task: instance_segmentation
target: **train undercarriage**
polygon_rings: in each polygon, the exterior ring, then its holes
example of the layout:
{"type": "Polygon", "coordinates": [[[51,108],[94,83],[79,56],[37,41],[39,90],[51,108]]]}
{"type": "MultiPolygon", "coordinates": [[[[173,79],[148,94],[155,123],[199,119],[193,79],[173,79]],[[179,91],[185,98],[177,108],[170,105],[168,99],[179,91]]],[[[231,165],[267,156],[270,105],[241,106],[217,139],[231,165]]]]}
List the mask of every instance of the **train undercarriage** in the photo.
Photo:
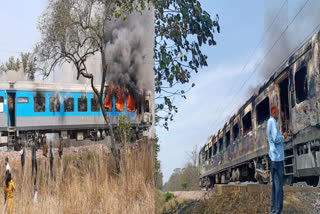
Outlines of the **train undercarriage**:
{"type": "MultiPolygon", "coordinates": [[[[317,186],[319,182],[320,164],[320,139],[310,141],[294,145],[292,141],[285,144],[285,159],[283,162],[283,180],[285,185],[291,185],[297,182],[305,182],[311,186],[317,186]]],[[[246,182],[244,181],[258,182],[264,184],[272,182],[270,169],[271,163],[268,153],[237,165],[227,168],[215,173],[202,177],[199,184],[203,187],[210,188],[217,184],[226,184],[230,182],[246,182]]]]}

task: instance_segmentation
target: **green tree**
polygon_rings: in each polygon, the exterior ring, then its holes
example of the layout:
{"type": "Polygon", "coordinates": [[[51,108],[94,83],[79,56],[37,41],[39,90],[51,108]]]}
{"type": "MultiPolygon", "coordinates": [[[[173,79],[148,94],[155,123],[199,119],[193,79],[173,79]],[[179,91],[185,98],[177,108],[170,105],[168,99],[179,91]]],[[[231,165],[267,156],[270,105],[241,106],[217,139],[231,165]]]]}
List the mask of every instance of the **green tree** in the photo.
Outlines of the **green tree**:
{"type": "Polygon", "coordinates": [[[198,168],[192,164],[193,163],[188,162],[183,169],[177,168],[174,171],[170,177],[164,188],[167,191],[172,191],[191,190],[198,190],[200,189],[198,181],[198,168]]]}
{"type": "Polygon", "coordinates": [[[161,163],[159,159],[158,158],[158,154],[160,150],[159,138],[155,133],[154,155],[155,163],[155,186],[156,188],[161,190],[163,185],[163,174],[161,170],[161,163]]]}
{"type": "Polygon", "coordinates": [[[161,168],[156,172],[155,177],[155,188],[159,189],[160,190],[164,189],[163,188],[163,174],[161,170],[161,168]]]}
{"type": "Polygon", "coordinates": [[[33,81],[35,77],[35,73],[37,69],[36,66],[36,59],[32,54],[28,52],[24,53],[22,52],[20,55],[20,59],[18,56],[17,58],[13,57],[14,56],[9,57],[8,61],[1,65],[0,67],[0,71],[5,72],[6,72],[10,70],[18,71],[18,70],[22,69],[25,74],[27,74],[27,80],[29,80],[33,81]]]}
{"type": "Polygon", "coordinates": [[[9,57],[8,61],[1,65],[0,70],[5,72],[9,70],[19,71],[17,70],[19,70],[21,66],[21,62],[19,58],[16,58],[12,56],[10,57],[9,57]]]}
{"type": "MultiPolygon", "coordinates": [[[[186,98],[186,91],[179,87],[183,84],[189,83],[191,75],[198,72],[201,67],[207,66],[207,57],[203,52],[204,45],[212,46],[216,44],[214,37],[215,31],[220,32],[220,27],[218,23],[218,15],[213,21],[210,16],[206,11],[202,9],[200,2],[195,0],[154,0],[155,8],[155,90],[158,95],[156,98],[158,103],[156,108],[165,114],[158,114],[158,118],[163,119],[161,125],[168,129],[168,121],[173,120],[173,115],[178,111],[177,107],[173,104],[173,98],[177,95],[186,98]]],[[[193,82],[188,88],[195,86],[193,82]]]]}
{"type": "Polygon", "coordinates": [[[23,51],[20,55],[21,59],[22,68],[25,74],[26,73],[28,76],[28,80],[29,80],[33,81],[35,78],[35,73],[37,70],[36,63],[36,59],[33,55],[33,54],[29,52],[23,53],[23,51]]]}

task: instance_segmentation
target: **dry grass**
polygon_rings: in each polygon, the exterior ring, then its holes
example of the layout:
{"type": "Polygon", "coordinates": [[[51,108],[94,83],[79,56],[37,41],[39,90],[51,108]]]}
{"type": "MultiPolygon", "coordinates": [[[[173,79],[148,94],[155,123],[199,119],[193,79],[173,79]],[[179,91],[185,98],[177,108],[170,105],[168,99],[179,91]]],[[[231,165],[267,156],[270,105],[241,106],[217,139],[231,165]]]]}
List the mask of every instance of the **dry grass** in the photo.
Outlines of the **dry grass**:
{"type": "MultiPolygon", "coordinates": [[[[54,169],[54,181],[51,180],[49,174],[49,160],[44,158],[38,159],[38,174],[37,178],[38,198],[38,203],[33,203],[33,183],[31,177],[31,160],[26,160],[25,174],[23,177],[21,171],[20,161],[12,161],[10,163],[16,189],[14,193],[14,212],[17,213],[154,213],[154,165],[153,146],[150,142],[149,144],[143,144],[140,149],[126,154],[122,154],[121,161],[122,173],[116,176],[113,158],[111,154],[107,154],[100,152],[90,152],[83,154],[79,154],[64,156],[62,160],[55,156],[54,169]]],[[[4,162],[1,163],[0,178],[4,177],[4,162]]],[[[4,199],[0,196],[0,213],[4,208],[4,199]]]]}
{"type": "MultiPolygon", "coordinates": [[[[270,206],[270,190],[265,192],[227,192],[221,195],[213,195],[213,197],[208,200],[192,201],[172,201],[171,204],[165,204],[162,207],[162,213],[180,213],[178,212],[189,214],[187,213],[198,214],[218,214],[222,213],[239,214],[264,214],[269,212],[270,206]],[[174,204],[178,202],[178,205],[174,204]]],[[[314,204],[316,203],[317,194],[318,190],[314,188],[301,188],[300,191],[288,191],[284,193],[284,205],[283,214],[317,213],[315,210],[314,204]]]]}

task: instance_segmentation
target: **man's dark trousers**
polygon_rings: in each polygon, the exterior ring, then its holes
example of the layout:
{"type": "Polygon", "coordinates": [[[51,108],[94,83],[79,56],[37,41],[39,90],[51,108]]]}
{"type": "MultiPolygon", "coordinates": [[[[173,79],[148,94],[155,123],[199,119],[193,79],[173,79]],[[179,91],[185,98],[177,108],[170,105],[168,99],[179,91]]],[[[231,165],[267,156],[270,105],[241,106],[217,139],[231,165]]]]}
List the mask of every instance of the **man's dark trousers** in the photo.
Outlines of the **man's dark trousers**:
{"type": "Polygon", "coordinates": [[[280,214],[282,213],[283,205],[283,161],[271,161],[271,165],[272,185],[271,204],[271,208],[270,213],[275,214],[280,214]]]}

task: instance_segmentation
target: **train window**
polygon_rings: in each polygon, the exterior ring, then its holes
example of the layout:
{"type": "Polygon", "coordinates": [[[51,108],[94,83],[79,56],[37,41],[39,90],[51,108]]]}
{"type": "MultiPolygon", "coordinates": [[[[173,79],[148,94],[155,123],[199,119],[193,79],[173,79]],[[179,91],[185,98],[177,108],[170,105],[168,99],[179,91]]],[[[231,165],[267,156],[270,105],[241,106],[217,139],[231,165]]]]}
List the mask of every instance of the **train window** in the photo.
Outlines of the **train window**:
{"type": "Polygon", "coordinates": [[[239,135],[239,126],[237,122],[233,127],[232,132],[233,136],[233,140],[237,139],[237,138],[239,135]]]}
{"type": "Polygon", "coordinates": [[[94,98],[91,98],[91,112],[99,112],[100,110],[98,99],[94,98]]]}
{"type": "Polygon", "coordinates": [[[127,96],[126,101],[127,107],[127,111],[130,112],[135,112],[135,100],[132,94],[129,93],[127,96]]]}
{"type": "Polygon", "coordinates": [[[307,70],[306,66],[303,66],[300,70],[295,73],[295,86],[296,100],[297,104],[303,101],[307,98],[308,94],[308,90],[307,75],[307,70]]]}
{"type": "Polygon", "coordinates": [[[213,146],[209,147],[209,158],[213,157],[212,156],[212,147],[213,146]]]}
{"type": "Polygon", "coordinates": [[[3,112],[4,110],[4,97],[2,96],[0,96],[0,112],[3,112]]]}
{"type": "Polygon", "coordinates": [[[73,112],[74,110],[74,98],[70,97],[69,98],[65,98],[64,101],[64,112],[73,112]]]}
{"type": "Polygon", "coordinates": [[[45,97],[42,96],[42,95],[38,95],[34,97],[34,112],[45,112],[45,97]]]}
{"type": "Polygon", "coordinates": [[[49,108],[50,112],[60,112],[60,101],[59,97],[55,96],[51,97],[50,97],[49,101],[50,105],[49,103],[49,108]]]}
{"type": "Polygon", "coordinates": [[[251,111],[249,112],[244,116],[242,120],[243,128],[243,135],[244,135],[252,130],[252,122],[251,115],[251,111]]]}
{"type": "Polygon", "coordinates": [[[78,98],[78,111],[81,112],[87,112],[87,98],[84,96],[80,97],[82,98],[78,98]]]}
{"type": "Polygon", "coordinates": [[[138,114],[142,114],[142,101],[141,103],[142,98],[140,97],[138,100],[138,107],[137,105],[138,110],[138,114]]]}
{"type": "Polygon", "coordinates": [[[145,112],[150,112],[149,101],[150,100],[145,100],[145,112]]]}
{"type": "Polygon", "coordinates": [[[29,103],[29,98],[27,97],[17,97],[17,103],[29,103]]]}
{"type": "Polygon", "coordinates": [[[216,142],[213,146],[213,155],[216,155],[217,151],[217,144],[216,142]]]}
{"type": "Polygon", "coordinates": [[[270,115],[269,106],[269,99],[267,96],[263,101],[258,104],[256,108],[257,114],[257,122],[259,126],[261,124],[268,119],[270,115]]]}
{"type": "Polygon", "coordinates": [[[230,144],[230,131],[226,132],[226,146],[227,148],[230,144]]]}
{"type": "Polygon", "coordinates": [[[223,138],[220,138],[219,141],[219,152],[223,150],[223,138]]]}
{"type": "Polygon", "coordinates": [[[116,110],[117,112],[121,112],[124,111],[124,91],[122,90],[121,89],[119,85],[117,88],[116,98],[115,96],[115,102],[116,110]]]}

